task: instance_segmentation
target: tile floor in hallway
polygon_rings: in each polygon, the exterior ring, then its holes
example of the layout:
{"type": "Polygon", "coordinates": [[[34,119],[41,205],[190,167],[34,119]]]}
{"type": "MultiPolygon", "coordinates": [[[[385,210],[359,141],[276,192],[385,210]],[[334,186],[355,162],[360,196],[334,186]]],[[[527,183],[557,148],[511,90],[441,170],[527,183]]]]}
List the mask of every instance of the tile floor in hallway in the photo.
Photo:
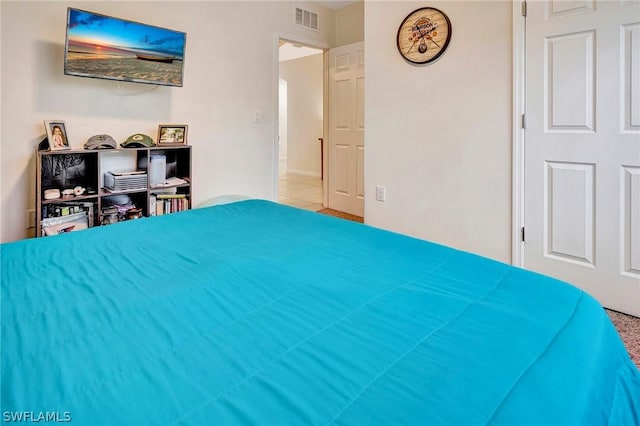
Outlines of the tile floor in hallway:
{"type": "Polygon", "coordinates": [[[281,168],[279,175],[279,193],[278,199],[280,203],[313,211],[317,211],[323,208],[322,201],[323,197],[322,180],[318,177],[304,175],[291,173],[287,173],[285,169],[281,168]]]}

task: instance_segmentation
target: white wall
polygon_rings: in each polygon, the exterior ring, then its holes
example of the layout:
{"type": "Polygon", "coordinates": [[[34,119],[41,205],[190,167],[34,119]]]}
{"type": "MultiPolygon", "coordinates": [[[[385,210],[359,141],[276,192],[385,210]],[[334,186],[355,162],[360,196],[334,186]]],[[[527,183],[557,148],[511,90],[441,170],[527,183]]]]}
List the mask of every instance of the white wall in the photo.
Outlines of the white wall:
{"type": "Polygon", "coordinates": [[[280,62],[280,77],[287,81],[287,106],[288,110],[287,125],[287,168],[290,172],[316,176],[321,176],[321,156],[319,138],[323,137],[323,56],[321,53],[303,58],[280,62]]]}
{"type": "Polygon", "coordinates": [[[26,237],[26,211],[35,206],[35,148],[44,135],[43,119],[64,119],[72,147],[80,149],[88,137],[101,133],[110,134],[120,142],[133,133],[146,133],[155,138],[158,124],[185,123],[189,125],[189,142],[193,147],[193,203],[197,204],[215,195],[234,192],[272,200],[275,186],[274,159],[276,130],[274,125],[277,85],[276,41],[279,36],[313,41],[332,46],[335,38],[334,11],[315,5],[305,6],[320,14],[321,30],[316,33],[293,25],[293,5],[301,2],[277,1],[238,2],[234,1],[93,1],[89,2],[31,1],[4,1],[0,2],[1,14],[1,154],[1,242],[26,237]],[[63,75],[63,57],[67,5],[79,8],[187,32],[184,88],[160,87],[152,91],[150,86],[82,78],[63,75]],[[262,111],[262,124],[253,124],[253,111],[262,111]]]}
{"type": "Polygon", "coordinates": [[[279,160],[286,160],[288,155],[287,151],[288,139],[287,133],[288,121],[287,117],[288,113],[287,94],[288,91],[287,86],[287,81],[279,77],[279,90],[278,101],[279,111],[278,120],[279,118],[278,126],[279,138],[278,136],[279,148],[279,160]]]}
{"type": "Polygon", "coordinates": [[[364,8],[365,2],[363,0],[337,10],[335,14],[335,23],[336,27],[335,46],[341,46],[365,40],[364,39],[364,8]]]}
{"type": "Polygon", "coordinates": [[[406,15],[425,4],[420,2],[369,1],[365,8],[365,52],[366,70],[365,93],[365,180],[366,184],[365,219],[368,224],[420,237],[504,261],[510,262],[511,185],[511,87],[512,46],[511,23],[512,3],[505,1],[434,1],[427,5],[445,11],[452,23],[453,29],[450,47],[438,61],[424,66],[411,65],[403,60],[396,49],[396,35],[398,27],[406,15]],[[386,185],[386,202],[375,201],[375,185],[386,185]]]}
{"type": "MultiPolygon", "coordinates": [[[[334,11],[309,5],[321,14],[321,33],[315,33],[292,25],[292,5],[300,2],[274,1],[240,2],[190,1],[160,1],[30,2],[0,1],[1,30],[1,144],[1,241],[10,241],[26,236],[26,210],[34,207],[35,193],[34,149],[44,134],[43,119],[65,119],[72,146],[79,148],[89,136],[105,132],[121,141],[134,132],[144,132],[154,136],[160,123],[189,123],[189,142],[194,146],[194,204],[223,193],[243,193],[255,197],[274,198],[274,170],[276,86],[275,40],[278,36],[335,46],[334,11]],[[184,88],[161,88],[145,93],[149,86],[64,76],[62,70],[66,6],[77,7],[188,32],[184,88]],[[252,124],[254,110],[263,111],[262,125],[252,124]],[[238,31],[238,21],[251,25],[252,32],[238,31]]],[[[365,6],[366,92],[365,217],[369,224],[426,238],[506,261],[510,258],[511,2],[501,1],[438,1],[428,4],[446,11],[453,23],[453,37],[448,51],[435,63],[424,67],[406,64],[398,54],[395,43],[397,27],[407,14],[425,3],[396,1],[367,1],[365,6]],[[375,185],[387,186],[387,202],[375,202],[375,185]]]]}

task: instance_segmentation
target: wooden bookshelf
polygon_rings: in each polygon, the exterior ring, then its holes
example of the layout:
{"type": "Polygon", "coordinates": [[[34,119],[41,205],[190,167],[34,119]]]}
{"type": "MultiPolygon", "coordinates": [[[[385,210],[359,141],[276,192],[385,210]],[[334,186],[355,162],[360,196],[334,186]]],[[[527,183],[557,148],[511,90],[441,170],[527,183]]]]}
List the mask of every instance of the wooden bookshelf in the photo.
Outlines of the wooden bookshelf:
{"type": "MultiPolygon", "coordinates": [[[[44,236],[43,223],[64,222],[64,216],[74,215],[79,216],[82,211],[86,212],[88,226],[98,226],[114,222],[114,215],[103,216],[103,212],[115,209],[119,210],[117,222],[128,219],[123,209],[130,205],[141,210],[141,216],[156,216],[160,211],[156,208],[158,195],[162,194],[161,199],[166,200],[177,199],[173,203],[173,209],[162,209],[162,215],[191,208],[192,182],[191,178],[192,168],[191,145],[165,147],[88,150],[36,151],[36,237],[44,236]],[[135,176],[146,176],[146,182],[135,187],[122,190],[109,189],[105,187],[105,173],[110,172],[120,174],[133,171],[142,172],[135,176]],[[153,185],[149,178],[151,156],[163,156],[165,160],[165,180],[158,186],[153,185]],[[61,197],[45,200],[45,190],[60,190],[61,197]],[[85,190],[79,195],[75,193],[66,195],[63,191],[72,192],[77,186],[85,190]]],[[[142,179],[136,179],[134,185],[142,179]]]]}

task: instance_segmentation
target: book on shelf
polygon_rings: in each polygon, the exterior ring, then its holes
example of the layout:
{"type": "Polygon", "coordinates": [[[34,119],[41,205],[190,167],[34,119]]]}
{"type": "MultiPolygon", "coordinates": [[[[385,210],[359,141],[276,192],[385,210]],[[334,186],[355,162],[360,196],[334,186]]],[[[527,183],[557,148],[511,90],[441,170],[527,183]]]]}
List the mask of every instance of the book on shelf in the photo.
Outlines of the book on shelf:
{"type": "Polygon", "coordinates": [[[149,198],[149,216],[156,216],[157,201],[156,194],[151,194],[149,198]]]}
{"type": "Polygon", "coordinates": [[[151,215],[158,216],[177,212],[187,210],[189,209],[189,200],[185,194],[175,194],[173,195],[161,194],[150,196],[150,207],[151,215]]]}
{"type": "Polygon", "coordinates": [[[182,199],[183,198],[187,198],[187,194],[156,194],[156,198],[159,199],[173,199],[178,198],[182,199]]]}

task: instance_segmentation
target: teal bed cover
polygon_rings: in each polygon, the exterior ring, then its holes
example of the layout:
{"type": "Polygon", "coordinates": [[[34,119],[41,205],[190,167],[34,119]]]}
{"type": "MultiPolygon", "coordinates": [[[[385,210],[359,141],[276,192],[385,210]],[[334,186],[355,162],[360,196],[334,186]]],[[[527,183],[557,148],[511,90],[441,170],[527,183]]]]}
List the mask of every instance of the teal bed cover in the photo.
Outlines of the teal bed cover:
{"type": "Polygon", "coordinates": [[[355,223],[260,200],[250,200],[44,238],[1,245],[2,421],[69,421],[74,425],[483,425],[631,425],[640,423],[640,376],[602,307],[587,294],[566,283],[468,253],[355,223]]]}

